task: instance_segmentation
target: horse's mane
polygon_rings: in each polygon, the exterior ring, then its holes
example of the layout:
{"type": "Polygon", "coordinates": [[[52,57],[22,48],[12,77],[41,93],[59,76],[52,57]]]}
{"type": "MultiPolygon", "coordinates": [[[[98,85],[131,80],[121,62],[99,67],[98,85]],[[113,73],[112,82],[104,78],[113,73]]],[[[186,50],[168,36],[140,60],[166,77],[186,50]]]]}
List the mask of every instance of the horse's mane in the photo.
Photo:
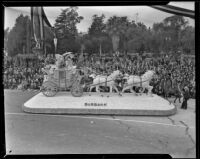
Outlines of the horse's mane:
{"type": "Polygon", "coordinates": [[[153,75],[152,71],[148,70],[148,71],[144,73],[141,77],[144,78],[149,78],[151,74],[153,75]]]}

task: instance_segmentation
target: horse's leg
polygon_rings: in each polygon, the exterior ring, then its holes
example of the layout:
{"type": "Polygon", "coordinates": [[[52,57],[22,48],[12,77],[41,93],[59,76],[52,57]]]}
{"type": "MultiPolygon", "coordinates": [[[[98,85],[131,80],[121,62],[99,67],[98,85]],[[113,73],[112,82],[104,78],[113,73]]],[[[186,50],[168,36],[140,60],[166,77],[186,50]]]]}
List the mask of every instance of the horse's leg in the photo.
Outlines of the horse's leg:
{"type": "Polygon", "coordinates": [[[95,88],[96,88],[96,92],[100,93],[98,92],[100,92],[99,89],[99,85],[96,85],[95,88]]]}
{"type": "Polygon", "coordinates": [[[116,86],[114,84],[113,87],[116,91],[118,94],[119,92],[116,86]]]}
{"type": "Polygon", "coordinates": [[[90,86],[89,91],[89,96],[91,96],[91,92],[94,87],[95,86],[90,86]]]}
{"type": "Polygon", "coordinates": [[[109,97],[112,92],[112,88],[113,88],[111,84],[109,87],[110,91],[109,89],[109,95],[106,96],[109,97]]]}
{"type": "Polygon", "coordinates": [[[124,87],[121,92],[124,93],[124,91],[128,89],[130,87],[128,86],[126,87],[124,87]]]}
{"type": "Polygon", "coordinates": [[[144,93],[145,89],[145,87],[141,87],[139,90],[139,94],[142,95],[144,93]]]}
{"type": "Polygon", "coordinates": [[[134,94],[135,96],[136,94],[136,93],[133,89],[133,85],[130,89],[130,92],[134,94]]]}
{"type": "Polygon", "coordinates": [[[109,93],[112,93],[112,85],[108,86],[110,87],[110,89],[109,93]]]}
{"type": "Polygon", "coordinates": [[[153,87],[154,86],[148,86],[148,93],[152,98],[153,96],[152,91],[153,87]]]}
{"type": "Polygon", "coordinates": [[[130,90],[131,93],[135,93],[135,90],[134,92],[133,87],[131,87],[130,90]]]}

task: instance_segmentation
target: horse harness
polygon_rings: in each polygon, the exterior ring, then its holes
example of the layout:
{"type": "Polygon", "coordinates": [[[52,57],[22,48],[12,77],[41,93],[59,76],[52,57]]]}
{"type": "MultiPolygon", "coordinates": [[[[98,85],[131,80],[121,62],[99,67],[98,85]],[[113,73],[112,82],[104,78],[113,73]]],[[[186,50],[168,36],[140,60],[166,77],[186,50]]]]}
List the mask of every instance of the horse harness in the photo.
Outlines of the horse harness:
{"type": "MultiPolygon", "coordinates": [[[[139,76],[140,79],[140,82],[137,83],[140,83],[140,87],[142,87],[142,83],[146,81],[142,81],[142,76],[139,76]]],[[[133,79],[133,86],[135,83],[133,79]]],[[[134,78],[133,78],[134,79],[134,78]]]]}

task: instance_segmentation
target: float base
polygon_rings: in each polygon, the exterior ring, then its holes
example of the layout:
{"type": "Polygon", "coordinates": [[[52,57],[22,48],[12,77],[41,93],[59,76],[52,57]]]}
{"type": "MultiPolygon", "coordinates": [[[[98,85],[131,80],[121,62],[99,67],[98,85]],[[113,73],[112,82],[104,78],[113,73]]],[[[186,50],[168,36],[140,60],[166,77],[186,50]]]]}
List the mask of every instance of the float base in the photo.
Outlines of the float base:
{"type": "Polygon", "coordinates": [[[70,92],[59,92],[53,97],[47,97],[40,93],[36,95],[23,104],[22,109],[26,112],[33,113],[56,114],[77,114],[82,115],[80,114],[111,115],[140,115],[163,116],[167,116],[172,115],[176,113],[176,108],[173,104],[161,97],[157,95],[153,94],[153,97],[149,96],[145,94],[136,96],[130,93],[125,93],[120,97],[117,93],[108,94],[110,93],[96,93],[94,92],[90,95],[85,91],[82,97],[73,97],[70,92]]]}

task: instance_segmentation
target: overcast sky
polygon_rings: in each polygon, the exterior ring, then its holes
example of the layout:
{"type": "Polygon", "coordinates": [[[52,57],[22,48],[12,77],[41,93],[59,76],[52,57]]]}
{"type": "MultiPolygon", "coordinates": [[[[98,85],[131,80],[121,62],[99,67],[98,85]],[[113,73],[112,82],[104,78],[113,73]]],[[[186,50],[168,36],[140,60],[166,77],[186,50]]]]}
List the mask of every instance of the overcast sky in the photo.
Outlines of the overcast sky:
{"type": "MultiPolygon", "coordinates": [[[[152,8],[147,6],[99,6],[93,7],[95,6],[85,7],[81,6],[78,10],[79,15],[83,16],[85,18],[77,25],[78,31],[85,32],[87,32],[92,22],[92,16],[95,14],[99,15],[103,14],[106,16],[106,20],[110,17],[114,15],[119,16],[126,16],[131,20],[136,20],[136,16],[138,22],[142,22],[148,27],[152,27],[153,23],[162,21],[167,17],[174,15],[172,14],[166,13],[152,8]],[[138,16],[135,15],[138,13],[138,16]]],[[[22,13],[24,15],[29,15],[30,17],[30,7],[6,7],[5,10],[5,15],[4,28],[8,28],[7,27],[11,28],[14,26],[16,18],[22,13]]],[[[60,7],[44,7],[44,10],[49,21],[52,25],[53,26],[55,22],[56,17],[61,13],[61,9],[67,8],[69,6],[63,7],[64,6],[60,7]]],[[[170,2],[169,4],[187,9],[194,10],[194,2],[170,2]]],[[[195,26],[194,25],[194,19],[189,18],[185,18],[189,21],[189,25],[195,26]]]]}

